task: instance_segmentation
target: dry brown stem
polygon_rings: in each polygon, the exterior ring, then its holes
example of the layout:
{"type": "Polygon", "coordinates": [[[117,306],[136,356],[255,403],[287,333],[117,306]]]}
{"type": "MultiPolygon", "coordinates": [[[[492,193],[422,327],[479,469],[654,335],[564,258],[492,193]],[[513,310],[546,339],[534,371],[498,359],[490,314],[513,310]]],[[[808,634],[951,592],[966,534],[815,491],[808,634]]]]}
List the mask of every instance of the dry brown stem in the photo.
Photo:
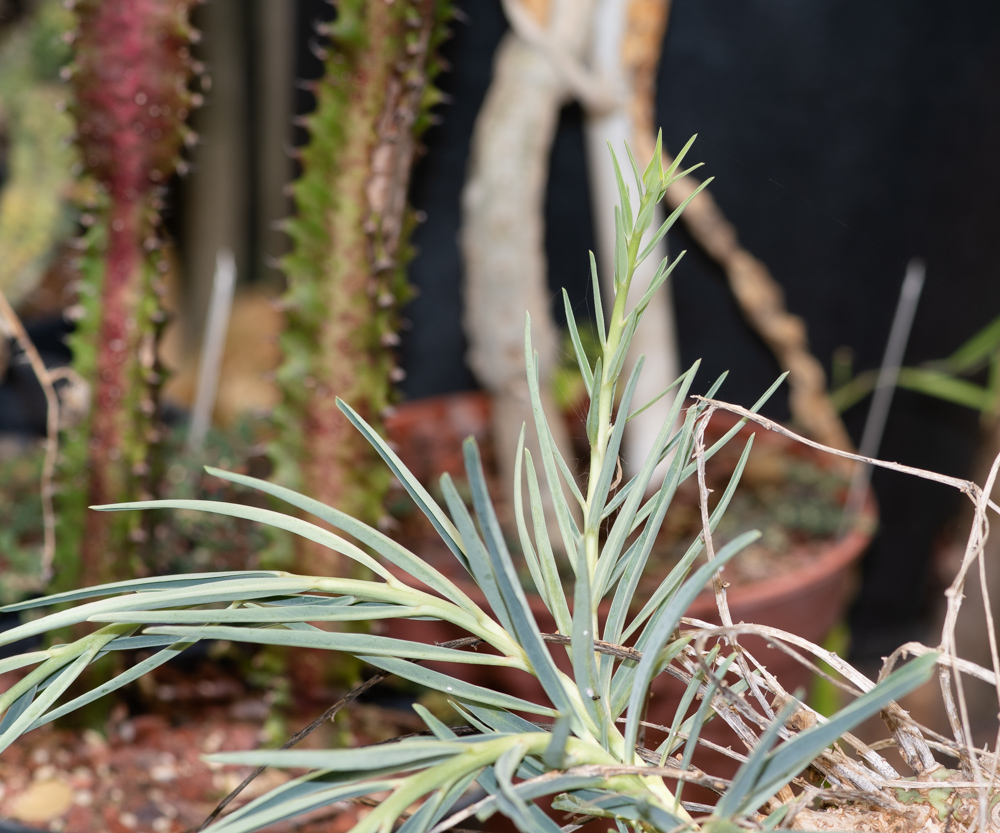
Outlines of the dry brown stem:
{"type": "Polygon", "coordinates": [[[56,542],[55,531],[55,516],[53,503],[55,467],[58,455],[58,438],[60,419],[59,399],[54,387],[54,383],[59,374],[51,371],[47,368],[19,318],[4,294],[0,290],[0,328],[10,333],[24,352],[29,364],[43,391],[46,402],[46,428],[45,451],[40,488],[43,517],[43,549],[40,562],[40,579],[43,587],[51,579],[56,542]]]}

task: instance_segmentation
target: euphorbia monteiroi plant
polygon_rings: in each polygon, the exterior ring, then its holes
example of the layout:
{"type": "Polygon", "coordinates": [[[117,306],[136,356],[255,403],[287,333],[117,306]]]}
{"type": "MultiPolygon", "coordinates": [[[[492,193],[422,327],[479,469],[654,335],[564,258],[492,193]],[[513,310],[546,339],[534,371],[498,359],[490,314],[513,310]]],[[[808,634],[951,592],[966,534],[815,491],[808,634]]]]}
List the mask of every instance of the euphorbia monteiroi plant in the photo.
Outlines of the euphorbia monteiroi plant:
{"type": "MultiPolygon", "coordinates": [[[[852,702],[830,719],[815,715],[797,695],[787,693],[738,641],[747,626],[714,627],[682,620],[689,605],[710,581],[725,608],[721,569],[759,536],[750,530],[716,551],[711,534],[730,501],[751,448],[749,441],[729,484],[709,510],[703,462],[735,435],[736,427],[710,448],[703,447],[704,423],[718,403],[711,399],[719,383],[681,412],[695,378],[695,366],[678,379],[672,412],[638,474],[620,483],[618,457],[625,422],[641,407],[633,398],[641,361],[626,380],[622,375],[625,351],[648,300],[661,286],[670,264],[664,261],[637,306],[626,304],[636,266],[677,220],[680,208],[651,233],[651,208],[680,175],[676,163],[664,171],[658,154],[643,171],[631,160],[634,191],[619,172],[621,206],[612,302],[606,320],[594,280],[601,355],[592,364],[578,348],[580,368],[590,399],[587,427],[589,466],[581,482],[552,446],[539,397],[539,379],[528,327],[525,342],[526,371],[541,445],[541,460],[519,448],[515,511],[520,550],[515,556],[502,533],[487,488],[479,450],[471,438],[463,445],[472,507],[446,473],[439,481],[444,504],[438,503],[366,421],[343,401],[337,406],[392,471],[482,593],[482,605],[417,554],[348,514],[291,490],[239,474],[214,471],[221,478],[260,490],[328,523],[336,532],[282,512],[208,501],[156,501],[105,506],[100,510],[196,509],[261,521],[322,545],[368,569],[373,578],[260,571],[145,578],[74,591],[12,607],[20,610],[60,603],[64,608],[6,633],[0,643],[74,624],[93,623],[94,631],[72,643],[0,661],[0,671],[31,669],[0,698],[0,750],[24,733],[126,684],[199,641],[212,639],[329,649],[440,692],[451,702],[459,726],[447,725],[418,704],[427,732],[360,749],[266,750],[209,756],[220,763],[302,767],[309,771],[210,824],[211,831],[245,833],[335,802],[380,794],[380,803],[355,823],[355,833],[444,831],[470,816],[503,813],[525,832],[563,830],[536,802],[553,795],[552,808],[572,814],[571,825],[600,816],[621,831],[734,831],[745,827],[771,829],[791,818],[820,782],[856,798],[862,784],[890,783],[895,771],[876,750],[864,746],[862,762],[841,753],[836,742],[856,724],[886,709],[916,773],[927,769],[928,745],[892,702],[928,679],[940,657],[931,651],[872,684],[837,660],[840,671],[861,688],[852,702]],[[632,607],[636,589],[677,485],[698,474],[704,529],[639,611],[632,607]],[[737,774],[727,782],[691,769],[692,752],[708,719],[724,720],[738,729],[747,747],[737,774]],[[338,622],[439,618],[465,630],[470,638],[445,646],[336,629],[338,622]],[[640,743],[643,709],[652,679],[662,672],[680,679],[685,689],[676,717],[655,750],[640,743]],[[537,678],[545,696],[529,700],[423,666],[423,661],[495,666],[537,678]],[[59,698],[87,666],[105,652],[133,646],[155,651],[137,666],[63,704],[59,698]],[[540,632],[520,577],[521,565],[552,615],[558,632],[540,632]],[[714,806],[682,800],[686,781],[695,781],[720,793],[714,806]],[[557,511],[557,529],[546,528],[540,493],[547,488],[557,511]],[[455,806],[476,782],[485,796],[462,810],[455,806]],[[647,494],[654,468],[669,458],[665,481],[647,494]],[[561,670],[553,656],[567,651],[570,671],[561,670]],[[560,574],[573,575],[568,592],[560,574]],[[795,780],[808,767],[814,775],[795,780]]],[[[803,646],[793,635],[768,631],[768,639],[803,646]]],[[[904,806],[886,791],[878,801],[904,806]]]]}

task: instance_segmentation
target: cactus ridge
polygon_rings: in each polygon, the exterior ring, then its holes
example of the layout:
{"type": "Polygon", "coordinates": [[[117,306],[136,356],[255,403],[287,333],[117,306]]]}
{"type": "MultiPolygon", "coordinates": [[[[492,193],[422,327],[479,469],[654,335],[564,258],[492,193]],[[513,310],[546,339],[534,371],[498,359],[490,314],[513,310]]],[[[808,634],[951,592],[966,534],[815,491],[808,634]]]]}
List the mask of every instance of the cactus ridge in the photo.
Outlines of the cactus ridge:
{"type": "Polygon", "coordinates": [[[452,11],[450,3],[439,0],[398,0],[393,4],[346,0],[337,4],[337,20],[319,31],[329,39],[324,76],[315,86],[316,110],[304,120],[310,139],[300,152],[303,174],[293,187],[297,215],[285,224],[293,248],[282,264],[289,282],[284,301],[288,322],[281,342],[286,359],[278,375],[285,401],[275,415],[281,428],[273,453],[280,478],[374,524],[380,518],[389,477],[375,464],[371,451],[336,409],[334,396],[347,400],[376,426],[393,399],[392,381],[401,377],[395,358],[400,307],[412,294],[406,279],[406,266],[413,253],[407,241],[415,222],[405,198],[420,135],[429,123],[428,111],[441,99],[430,84],[439,67],[436,53],[452,11]]]}
{"type": "Polygon", "coordinates": [[[194,0],[80,0],[75,7],[78,27],[73,36],[74,62],[65,74],[72,80],[77,140],[85,174],[98,184],[99,195],[90,211],[96,222],[84,238],[80,286],[82,317],[72,342],[75,370],[92,385],[92,408],[85,426],[66,443],[62,471],[62,529],[57,557],[59,583],[105,581],[142,566],[136,559],[153,519],[125,519],[86,511],[87,505],[156,496],[162,431],[159,426],[158,395],[164,376],[158,358],[158,341],[164,325],[162,278],[169,267],[161,240],[161,210],[164,200],[164,184],[181,165],[181,151],[191,135],[184,121],[198,100],[188,87],[197,70],[188,47],[195,33],[187,19],[194,0]]]}

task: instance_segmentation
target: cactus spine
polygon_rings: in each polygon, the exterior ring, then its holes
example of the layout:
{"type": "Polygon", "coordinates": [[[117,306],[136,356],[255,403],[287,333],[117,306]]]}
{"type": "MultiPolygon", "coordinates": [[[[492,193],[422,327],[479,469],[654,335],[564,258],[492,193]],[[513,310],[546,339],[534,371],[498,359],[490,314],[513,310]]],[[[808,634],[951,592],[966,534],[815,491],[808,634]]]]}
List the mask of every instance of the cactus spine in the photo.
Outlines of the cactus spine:
{"type": "MultiPolygon", "coordinates": [[[[451,4],[442,0],[343,0],[337,4],[337,21],[322,32],[330,38],[324,76],[315,89],[317,108],[306,121],[311,139],[300,155],[304,173],[294,186],[297,215],[287,226],[294,247],[283,263],[290,287],[284,301],[288,319],[282,342],[286,360],[279,374],[285,401],[278,415],[282,439],[275,453],[281,475],[318,499],[373,524],[379,520],[388,477],[374,461],[371,450],[335,407],[336,395],[349,402],[377,425],[390,400],[392,384],[401,375],[393,360],[399,307],[408,294],[404,270],[410,254],[406,241],[413,219],[405,200],[419,135],[429,122],[429,110],[441,97],[430,82],[438,69],[436,49],[444,35],[451,4]]],[[[328,549],[306,545],[297,553],[298,566],[315,573],[335,574],[347,568],[328,549]]]]}
{"type": "Polygon", "coordinates": [[[167,269],[159,230],[163,187],[175,170],[186,134],[185,119],[193,103],[188,87],[193,68],[188,49],[192,33],[187,17],[194,0],[81,0],[76,4],[75,63],[70,69],[75,97],[73,109],[83,167],[101,188],[83,258],[80,296],[83,316],[73,342],[75,369],[92,384],[92,407],[87,423],[79,434],[67,442],[63,475],[62,526],[58,574],[61,582],[74,586],[120,576],[124,568],[134,566],[138,545],[148,533],[139,518],[86,511],[86,505],[152,496],[156,491],[155,448],[163,436],[158,424],[157,394],[163,375],[157,359],[157,345],[164,318],[159,302],[162,273],[167,269]]]}

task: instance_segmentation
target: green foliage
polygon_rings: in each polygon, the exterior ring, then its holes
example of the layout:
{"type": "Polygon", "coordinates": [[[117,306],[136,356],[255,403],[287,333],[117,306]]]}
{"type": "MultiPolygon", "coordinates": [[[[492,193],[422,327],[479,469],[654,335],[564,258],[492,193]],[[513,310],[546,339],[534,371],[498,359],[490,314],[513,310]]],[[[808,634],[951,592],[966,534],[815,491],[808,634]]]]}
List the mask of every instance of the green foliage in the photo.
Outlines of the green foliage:
{"type": "Polygon", "coordinates": [[[66,60],[68,50],[61,37],[73,17],[55,0],[46,0],[29,19],[16,28],[0,45],[0,123],[11,146],[7,154],[7,177],[0,195],[0,289],[15,305],[35,287],[59,242],[71,229],[73,213],[68,204],[75,155],[69,145],[74,126],[64,107],[65,92],[59,84],[58,70],[66,60]]]}
{"type": "MultiPolygon", "coordinates": [[[[980,411],[984,422],[993,422],[1000,414],[1000,317],[997,317],[945,359],[925,363],[917,367],[900,367],[897,386],[980,411]],[[964,377],[985,375],[985,381],[971,381],[964,377]]],[[[830,396],[837,411],[845,411],[866,397],[878,385],[878,370],[862,372],[852,379],[850,367],[843,363],[837,374],[846,377],[830,396]]]]}
{"type": "MultiPolygon", "coordinates": [[[[675,404],[640,472],[620,487],[614,482],[623,426],[632,410],[637,370],[623,381],[621,359],[645,304],[629,309],[626,301],[655,204],[678,176],[676,164],[663,172],[658,155],[642,175],[634,164],[635,193],[622,181],[615,297],[607,321],[599,320],[600,355],[593,362],[580,350],[580,369],[590,393],[590,467],[582,485],[552,443],[540,402],[536,361],[526,327],[525,358],[541,453],[538,460],[521,447],[515,504],[517,529],[531,580],[559,627],[555,648],[541,632],[490,500],[478,449],[471,439],[464,444],[471,508],[446,474],[440,482],[444,506],[411,474],[369,423],[343,402],[338,406],[394,473],[483,595],[483,605],[417,554],[342,511],[290,490],[243,475],[211,471],[225,480],[260,490],[324,521],[324,527],[278,511],[239,504],[193,500],[119,504],[101,510],[155,509],[200,510],[275,526],[330,549],[370,571],[371,577],[296,575],[276,571],[230,572],[125,581],[21,604],[14,611],[61,603],[67,607],[2,634],[1,643],[88,621],[98,629],[70,644],[0,662],[0,671],[31,667],[27,676],[0,697],[0,750],[20,735],[129,682],[202,638],[338,650],[446,696],[473,732],[460,734],[419,706],[428,733],[362,749],[259,751],[212,756],[219,763],[305,768],[308,772],[212,824],[211,830],[240,833],[347,799],[381,793],[380,803],[355,825],[356,833],[389,833],[421,801],[399,830],[424,833],[448,819],[467,788],[477,781],[487,796],[470,810],[482,819],[500,811],[525,832],[560,830],[535,801],[553,795],[555,809],[613,820],[620,831],[736,830],[843,733],[928,679],[938,657],[929,654],[903,667],[825,722],[795,734],[786,725],[797,705],[793,698],[766,726],[713,813],[697,821],[637,748],[640,719],[652,680],[666,669],[687,680],[687,692],[668,739],[657,752],[663,763],[682,747],[685,766],[704,722],[750,700],[739,697],[755,680],[750,674],[734,685],[726,675],[741,665],[724,641],[703,650],[677,628],[686,610],[714,574],[758,536],[748,531],[720,549],[710,563],[693,566],[706,541],[700,536],[639,613],[634,613],[635,590],[678,483],[695,473],[696,430],[708,406],[698,401],[674,427],[697,368],[678,379],[675,404]],[[337,622],[429,618],[449,622],[489,647],[478,651],[337,629],[337,622]],[[545,693],[537,700],[498,691],[422,665],[433,660],[494,667],[533,675],[545,693]],[[58,705],[59,697],[90,662],[109,651],[141,645],[160,652],[93,690],[58,705]],[[546,528],[539,495],[547,488],[556,510],[557,529],[546,528]],[[563,553],[575,580],[565,592],[555,553],[563,553]],[[664,483],[651,489],[654,467],[670,456],[664,483]],[[567,651],[571,672],[561,670],[549,649],[567,651]],[[602,600],[610,603],[605,621],[597,616],[602,600]],[[700,697],[694,716],[685,712],[700,697]]],[[[718,524],[746,462],[749,444],[707,525],[718,524]]],[[[705,453],[711,455],[734,435],[737,427],[705,453]]],[[[663,261],[655,286],[673,265],[663,261]]],[[[678,219],[676,211],[657,235],[678,219]]]]}

